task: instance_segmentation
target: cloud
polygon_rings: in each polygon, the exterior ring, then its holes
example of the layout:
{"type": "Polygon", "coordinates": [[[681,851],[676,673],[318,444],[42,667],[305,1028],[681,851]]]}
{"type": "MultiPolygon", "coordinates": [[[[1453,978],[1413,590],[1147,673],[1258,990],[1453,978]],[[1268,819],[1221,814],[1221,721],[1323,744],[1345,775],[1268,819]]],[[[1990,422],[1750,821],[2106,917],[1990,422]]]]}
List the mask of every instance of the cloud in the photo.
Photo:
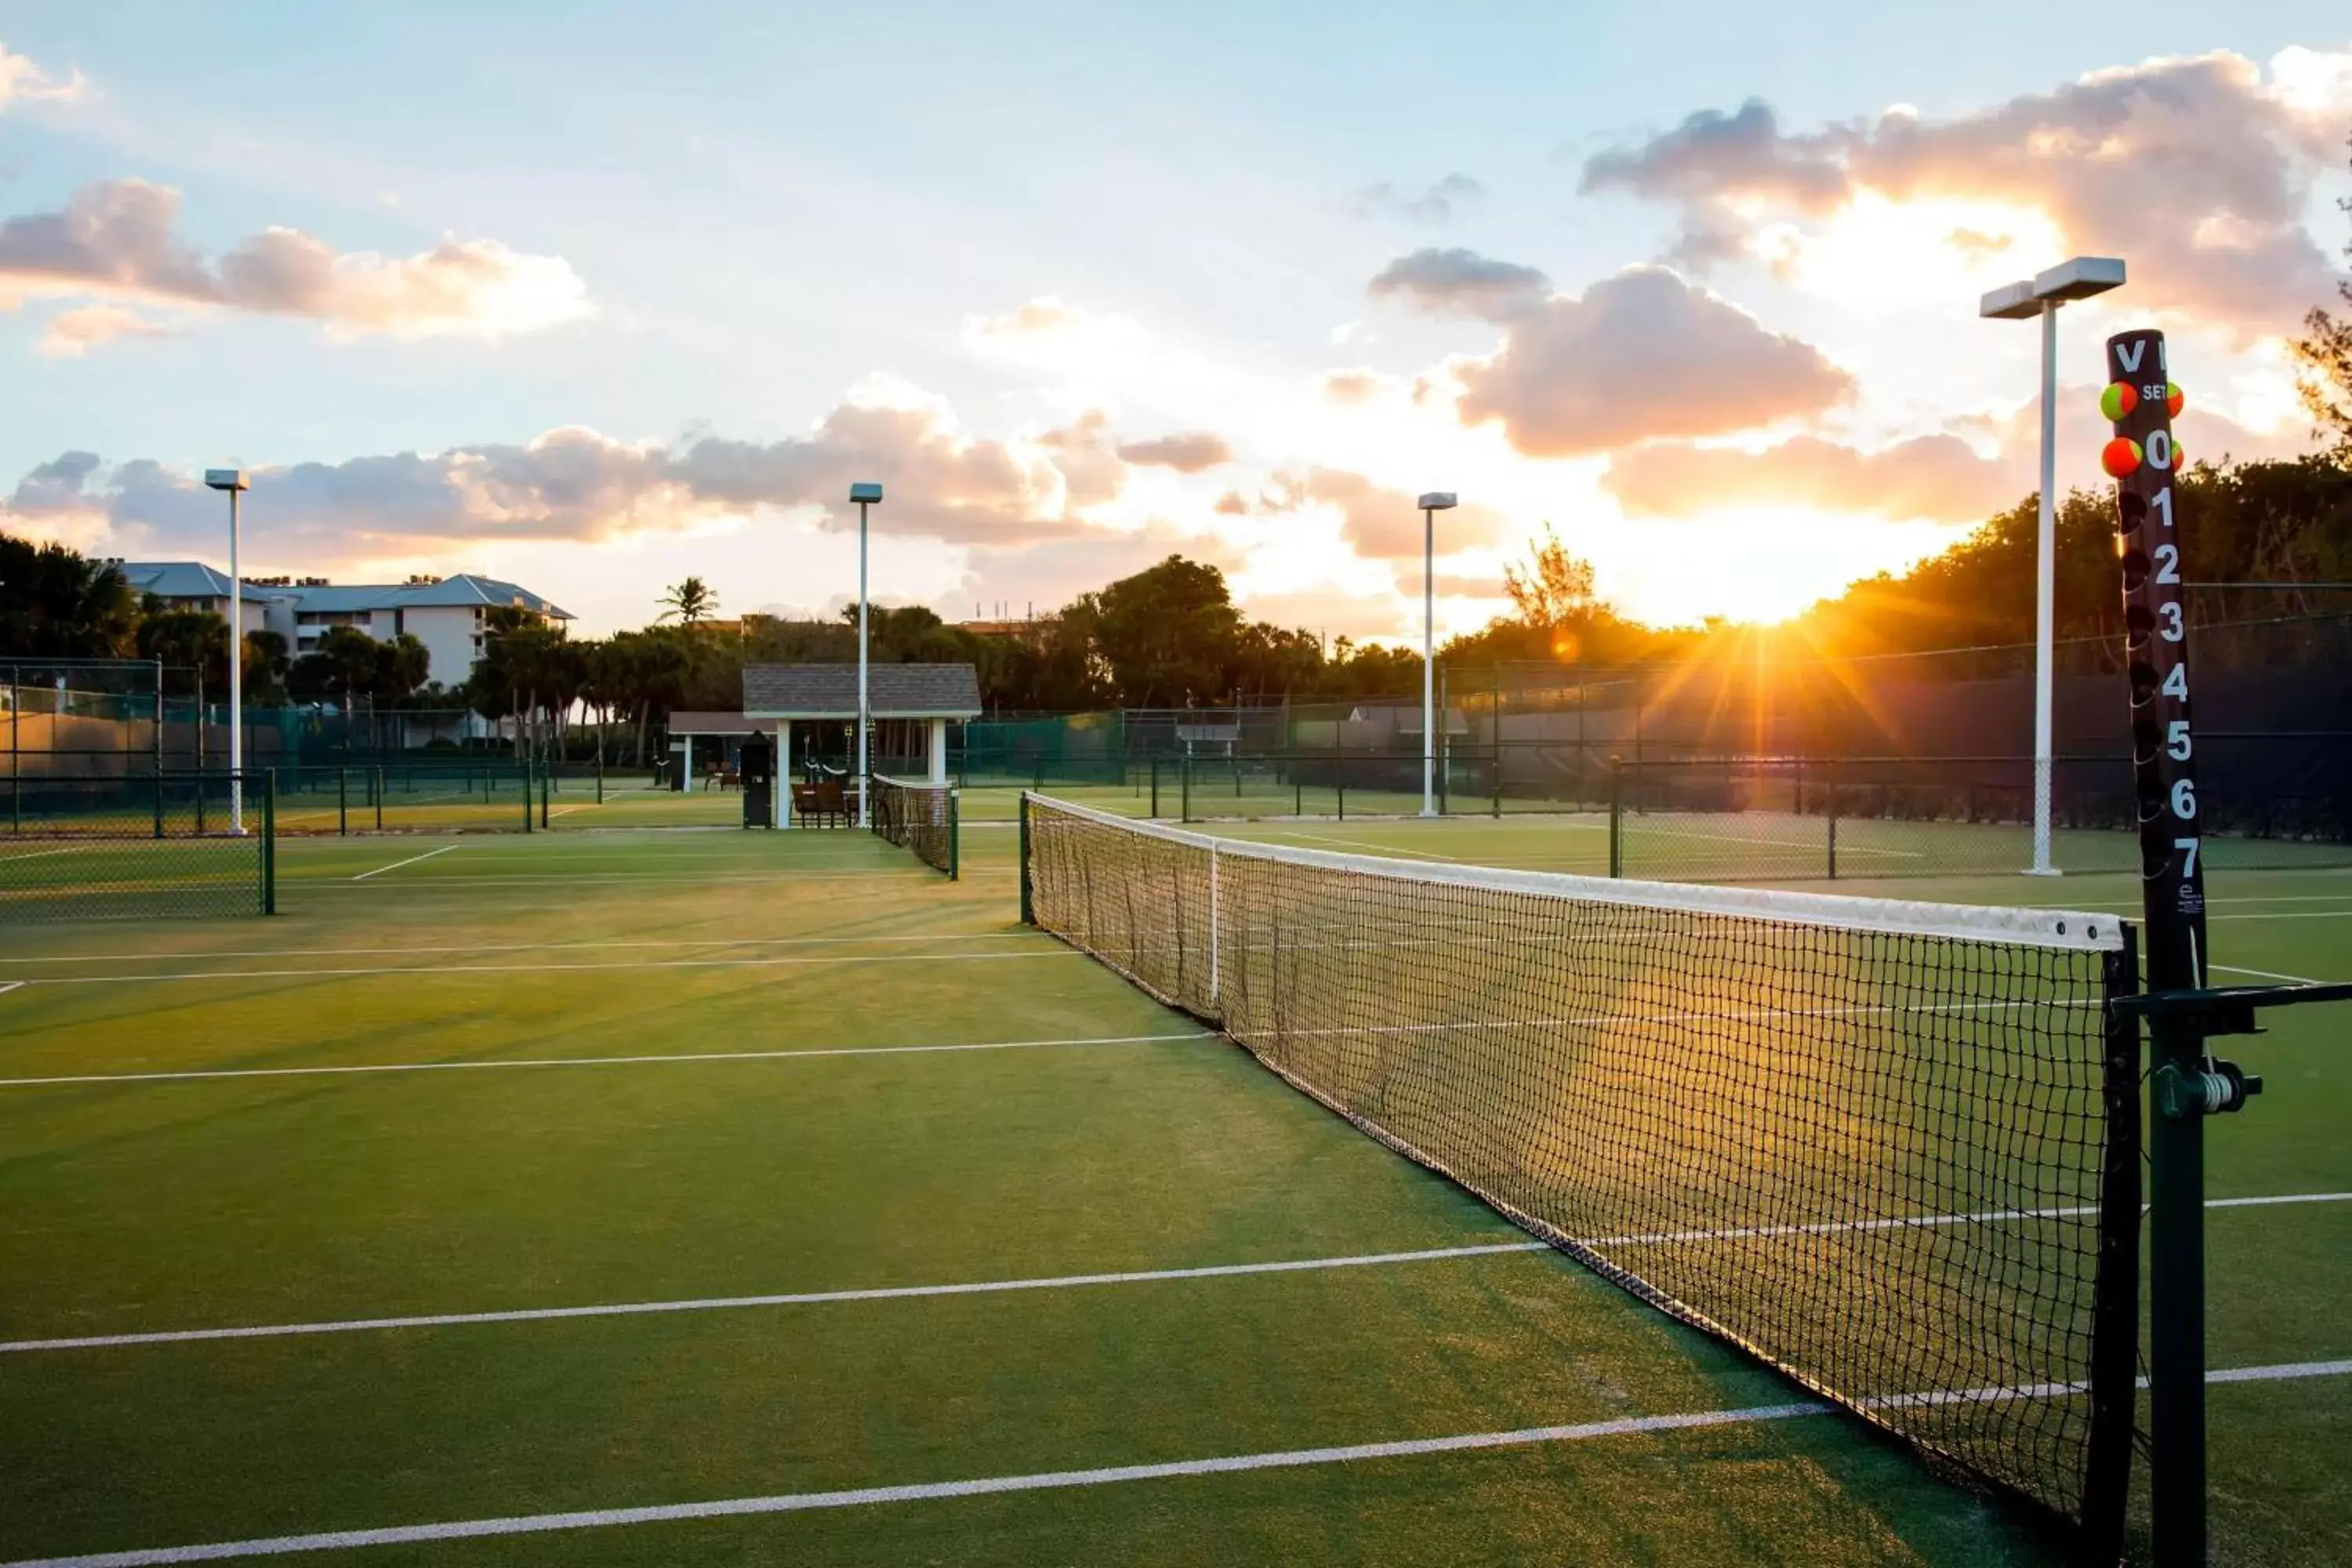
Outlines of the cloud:
{"type": "Polygon", "coordinates": [[[1469,249],[1428,247],[1394,259],[1370,280],[1367,292],[1376,299],[1393,299],[1433,314],[1509,321],[1539,304],[1550,291],[1549,279],[1534,268],[1489,258],[1469,249]]]}
{"type": "Polygon", "coordinates": [[[1052,460],[1064,478],[1066,505],[1087,509],[1113,500],[1124,490],[1127,476],[1124,450],[1112,450],[1107,415],[1098,410],[1085,414],[1070,426],[1050,431],[1038,437],[1038,444],[1053,452],[1052,460]]]}
{"type": "Polygon", "coordinates": [[[1442,226],[1452,220],[1457,206],[1476,202],[1485,195],[1485,187],[1475,177],[1454,171],[1416,194],[1386,180],[1364,186],[1353,193],[1348,205],[1352,212],[1362,217],[1396,217],[1416,223],[1442,226]]]}
{"type": "Polygon", "coordinates": [[[1649,439],[1727,434],[1821,411],[1852,395],[1853,379],[1808,342],[1768,331],[1745,311],[1660,267],[1634,268],[1593,284],[1582,297],[1554,295],[1509,321],[1501,350],[1486,359],[1456,362],[1457,415],[1467,426],[1499,421],[1512,447],[1529,456],[1551,458],[1590,454],[1649,439]]]}
{"type": "Polygon", "coordinates": [[[35,352],[52,357],[79,357],[90,348],[123,338],[152,338],[173,335],[171,329],[129,310],[110,305],[93,305],[65,310],[50,320],[35,352]]]}
{"type": "Polygon", "coordinates": [[[2352,101],[2352,57],[2294,48],[2273,58],[2269,79],[2253,62],[2227,51],[2094,72],[2055,89],[1942,121],[1895,109],[1873,121],[1786,132],[1767,103],[1753,99],[1732,114],[1703,110],[1648,142],[1602,152],[1585,163],[1582,190],[1617,190],[1678,206],[1684,223],[1674,254],[1695,262],[1737,256],[1774,221],[1821,222],[1869,192],[1898,203],[1948,199],[2029,208],[2047,215],[2068,249],[2129,257],[2135,309],[2179,311],[2246,338],[2284,330],[2331,290],[2327,258],[2303,224],[2315,177],[2333,165],[2352,101]]]}
{"type": "Polygon", "coordinates": [[[1756,452],[1665,442],[1613,454],[1601,482],[1630,516],[1677,518],[1745,506],[1796,506],[1832,511],[1871,513],[1898,521],[1978,521],[2018,500],[2021,463],[1980,457],[1967,442],[1940,433],[1868,452],[1806,435],[1756,452]]]}
{"type": "MultiPolygon", "coordinates": [[[[1051,449],[964,437],[940,407],[849,401],[835,407],[808,435],[762,442],[706,437],[681,447],[625,442],[583,427],[557,428],[524,444],[493,444],[258,468],[246,510],[253,539],[280,559],[316,556],[324,562],[512,540],[598,541],[767,510],[810,510],[824,528],[854,528],[856,515],[845,498],[853,480],[880,480],[889,499],[871,514],[877,532],[1004,548],[1081,536],[1094,531],[1058,473],[1051,449]]],[[[218,536],[219,503],[194,474],[146,458],[109,465],[91,453],[71,452],[28,472],[0,512],[0,528],[102,526],[118,553],[211,549],[218,536]]]]}
{"type": "Polygon", "coordinates": [[[1135,465],[1166,467],[1188,475],[1233,461],[1234,453],[1225,439],[1210,432],[1186,432],[1120,445],[1117,448],[1117,457],[1135,465]]]}
{"type": "MultiPolygon", "coordinates": [[[[1217,510],[1230,512],[1228,502],[1241,502],[1243,509],[1262,515],[1278,515],[1318,509],[1338,513],[1341,536],[1361,557],[1375,559],[1419,558],[1423,547],[1423,519],[1414,494],[1381,486],[1360,473],[1318,466],[1301,473],[1276,474],[1253,505],[1232,494],[1219,501],[1217,510]]],[[[1489,507],[1468,503],[1443,515],[1438,521],[1440,553],[1450,553],[1465,547],[1498,542],[1509,529],[1507,518],[1489,507]]]]}
{"type": "Polygon", "coordinates": [[[1375,401],[1391,384],[1379,373],[1368,367],[1353,367],[1325,372],[1319,382],[1320,392],[1325,401],[1339,406],[1360,406],[1375,401]]]}
{"type": "Polygon", "coordinates": [[[1416,606],[1411,615],[1399,598],[1335,588],[1271,593],[1248,593],[1238,595],[1238,605],[1246,620],[1265,622],[1282,629],[1304,630],[1321,637],[1360,639],[1412,636],[1417,639],[1420,623],[1416,606]]]}
{"type": "Polygon", "coordinates": [[[49,75],[30,58],[11,52],[0,42],[0,110],[5,110],[11,102],[48,101],[70,102],[79,100],[86,91],[87,82],[78,70],[63,82],[49,75]]]}
{"type": "Polygon", "coordinates": [[[1014,549],[984,548],[973,550],[961,587],[934,604],[950,620],[970,615],[974,605],[1008,605],[1015,616],[1034,611],[1039,616],[1060,609],[1078,595],[1150,567],[1175,552],[1231,573],[1240,564],[1238,556],[1213,536],[1190,536],[1160,526],[1133,531],[1103,530],[1014,549]]]}
{"type": "Polygon", "coordinates": [[[316,320],[332,339],[383,335],[404,339],[457,333],[489,336],[540,329],[591,312],[584,284],[562,258],[520,254],[495,241],[447,238],[432,249],[402,259],[364,252],[340,253],[299,231],[277,226],[242,240],[213,264],[174,236],[182,200],[175,190],[134,179],[84,184],[57,211],[23,215],[0,221],[0,307],[31,295],[80,296],[235,310],[316,320]]]}
{"type": "Polygon", "coordinates": [[[1087,314],[1056,296],[1042,296],[1024,302],[1013,310],[994,316],[971,318],[967,323],[969,331],[982,337],[1014,337],[1057,331],[1079,324],[1087,314]]]}

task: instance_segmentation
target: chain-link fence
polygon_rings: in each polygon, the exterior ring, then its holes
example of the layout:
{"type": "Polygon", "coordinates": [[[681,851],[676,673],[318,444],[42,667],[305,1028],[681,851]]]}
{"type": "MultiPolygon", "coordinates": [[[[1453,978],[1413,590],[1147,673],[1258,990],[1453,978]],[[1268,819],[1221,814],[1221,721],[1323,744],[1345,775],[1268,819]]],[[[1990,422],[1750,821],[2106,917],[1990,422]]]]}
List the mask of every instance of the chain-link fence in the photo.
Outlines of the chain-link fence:
{"type": "Polygon", "coordinates": [[[274,802],[268,774],[255,775],[240,799],[236,774],[164,773],[142,777],[11,780],[0,821],[0,922],[247,915],[275,912],[274,802]]]}

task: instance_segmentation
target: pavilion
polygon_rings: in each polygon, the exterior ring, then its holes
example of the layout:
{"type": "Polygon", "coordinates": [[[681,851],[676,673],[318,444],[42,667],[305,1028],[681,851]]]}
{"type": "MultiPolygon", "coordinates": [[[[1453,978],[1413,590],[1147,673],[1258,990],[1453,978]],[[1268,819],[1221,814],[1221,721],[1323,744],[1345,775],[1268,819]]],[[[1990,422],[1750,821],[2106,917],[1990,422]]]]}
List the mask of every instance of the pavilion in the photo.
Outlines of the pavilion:
{"type": "MultiPolygon", "coordinates": [[[[869,753],[878,773],[887,762],[905,766],[919,759],[929,781],[944,784],[948,779],[947,724],[978,718],[982,711],[974,665],[875,663],[868,665],[868,713],[876,729],[869,753]]],[[[742,722],[747,730],[778,735],[778,779],[791,779],[795,723],[837,723],[854,726],[857,717],[857,665],[852,664],[746,665],[742,678],[742,722]]],[[[790,813],[782,803],[789,790],[777,790],[779,826],[787,826],[790,813]]]]}

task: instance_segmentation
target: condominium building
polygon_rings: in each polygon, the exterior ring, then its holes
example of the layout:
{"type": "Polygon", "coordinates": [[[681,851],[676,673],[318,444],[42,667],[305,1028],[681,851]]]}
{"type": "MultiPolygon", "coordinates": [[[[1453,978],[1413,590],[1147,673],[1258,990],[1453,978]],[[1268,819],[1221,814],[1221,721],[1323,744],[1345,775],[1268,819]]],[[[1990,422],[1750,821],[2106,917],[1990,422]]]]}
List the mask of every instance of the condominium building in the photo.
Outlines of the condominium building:
{"type": "MultiPolygon", "coordinates": [[[[320,578],[249,580],[242,585],[240,624],[246,632],[268,630],[281,636],[295,657],[313,651],[331,626],[350,626],[383,641],[405,633],[424,644],[430,657],[428,678],[451,687],[467,679],[483,652],[488,615],[495,607],[513,607],[547,621],[569,621],[570,613],[518,584],[467,573],[396,584],[338,585],[320,578]]],[[[230,604],[227,575],[196,562],[145,563],[116,562],[134,592],[153,596],[179,607],[207,609],[226,616],[230,604]]]]}

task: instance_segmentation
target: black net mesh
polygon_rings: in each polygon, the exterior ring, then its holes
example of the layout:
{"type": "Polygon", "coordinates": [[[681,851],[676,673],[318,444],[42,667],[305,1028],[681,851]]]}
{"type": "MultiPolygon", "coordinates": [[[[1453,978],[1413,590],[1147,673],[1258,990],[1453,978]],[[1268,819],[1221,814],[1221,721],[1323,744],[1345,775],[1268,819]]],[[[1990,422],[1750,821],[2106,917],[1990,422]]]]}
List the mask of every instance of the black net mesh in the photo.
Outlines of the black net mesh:
{"type": "Polygon", "coordinates": [[[873,794],[870,821],[874,831],[890,843],[911,849],[920,860],[952,878],[958,876],[957,809],[954,788],[949,784],[897,779],[877,774],[870,781],[873,794]]]}
{"type": "Polygon", "coordinates": [[[2118,1529],[2132,1399],[2138,1105],[2131,1056],[2109,1026],[2107,996],[2132,983],[2128,937],[2111,917],[1974,910],[1748,890],[1674,888],[1354,858],[1207,838],[1030,798],[1025,868],[1034,921],[1163,999],[1213,1023],[1297,1087],[1658,1307],[1725,1337],[1971,1476],[2005,1487],[2102,1534],[2118,1529]]]}

